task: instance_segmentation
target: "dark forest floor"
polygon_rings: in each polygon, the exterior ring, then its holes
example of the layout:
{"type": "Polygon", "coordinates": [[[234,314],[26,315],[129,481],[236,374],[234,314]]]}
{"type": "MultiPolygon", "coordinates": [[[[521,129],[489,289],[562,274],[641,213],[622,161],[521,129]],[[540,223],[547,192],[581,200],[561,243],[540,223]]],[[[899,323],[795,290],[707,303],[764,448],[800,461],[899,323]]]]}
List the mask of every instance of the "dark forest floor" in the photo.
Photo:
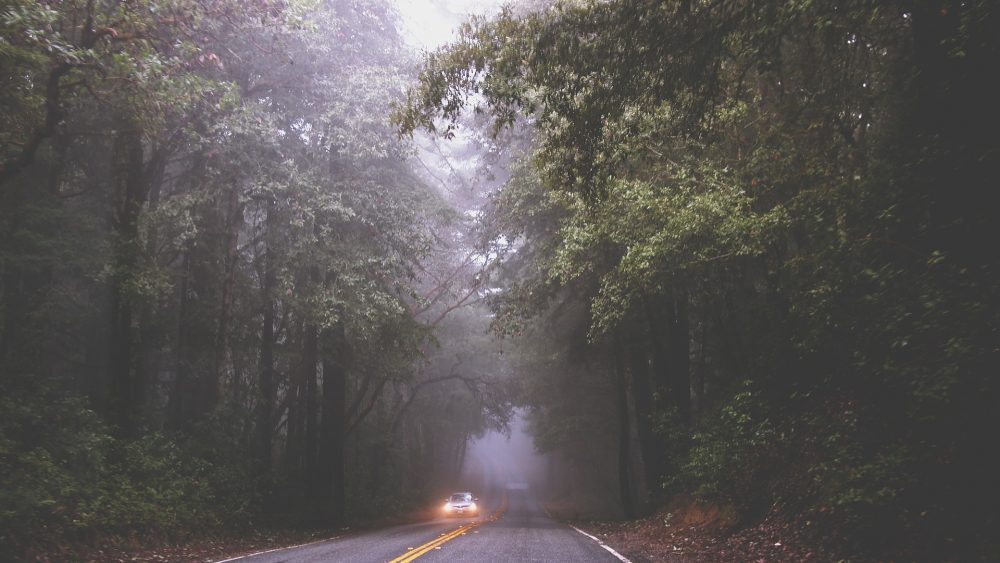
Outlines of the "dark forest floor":
{"type": "Polygon", "coordinates": [[[593,535],[635,563],[660,562],[767,562],[788,561],[805,562],[864,561],[857,557],[833,552],[819,545],[808,521],[798,521],[772,513],[753,525],[740,525],[723,510],[713,507],[703,507],[693,503],[674,503],[645,518],[626,521],[577,521],[572,524],[593,535]]]}
{"type": "Polygon", "coordinates": [[[92,562],[210,562],[270,550],[336,538],[380,528],[424,520],[429,517],[424,509],[396,516],[359,521],[349,526],[337,528],[313,528],[269,526],[256,529],[188,536],[182,539],[149,538],[138,535],[131,538],[110,538],[104,541],[87,544],[41,545],[25,553],[24,560],[44,563],[69,561],[92,562]]]}

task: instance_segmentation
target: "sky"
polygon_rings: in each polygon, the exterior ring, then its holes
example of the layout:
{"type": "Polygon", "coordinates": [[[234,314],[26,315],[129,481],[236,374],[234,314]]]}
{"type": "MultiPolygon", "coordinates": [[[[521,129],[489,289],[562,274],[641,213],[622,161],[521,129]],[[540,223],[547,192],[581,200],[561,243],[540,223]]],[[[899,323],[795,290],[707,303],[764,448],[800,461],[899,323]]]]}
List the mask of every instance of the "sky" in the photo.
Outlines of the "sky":
{"type": "Polygon", "coordinates": [[[492,14],[503,4],[503,0],[395,0],[403,21],[403,34],[408,43],[419,49],[431,50],[453,39],[457,28],[469,14],[492,14]]]}
{"type": "MultiPolygon", "coordinates": [[[[516,0],[393,0],[401,17],[401,32],[405,41],[418,51],[431,51],[455,39],[457,29],[469,15],[491,15],[497,13],[502,5],[516,3],[516,0]]],[[[454,194],[461,185],[452,175],[453,171],[458,170],[471,177],[480,165],[479,157],[457,156],[468,152],[467,146],[471,139],[463,128],[459,127],[455,132],[455,137],[450,140],[438,139],[435,144],[425,132],[415,132],[415,138],[418,149],[418,158],[428,170],[433,170],[432,175],[424,179],[430,184],[440,190],[454,194]]]]}

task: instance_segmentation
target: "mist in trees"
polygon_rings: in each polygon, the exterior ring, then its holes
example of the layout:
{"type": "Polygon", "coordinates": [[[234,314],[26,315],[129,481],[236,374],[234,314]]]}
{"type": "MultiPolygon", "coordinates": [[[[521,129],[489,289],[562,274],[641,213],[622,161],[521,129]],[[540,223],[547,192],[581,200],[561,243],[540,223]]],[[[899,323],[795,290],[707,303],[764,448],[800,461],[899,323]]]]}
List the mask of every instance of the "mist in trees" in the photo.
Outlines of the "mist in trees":
{"type": "Polygon", "coordinates": [[[493,297],[494,331],[521,345],[517,369],[537,446],[556,453],[578,478],[564,494],[568,499],[615,490],[619,515],[639,515],[680,494],[731,508],[747,523],[781,512],[810,522],[818,539],[884,558],[925,559],[978,558],[997,553],[996,466],[981,450],[997,429],[997,262],[991,246],[998,234],[989,203],[997,181],[996,103],[997,10],[987,2],[807,2],[568,1],[544,3],[469,22],[458,41],[426,57],[421,77],[395,118],[403,130],[451,134],[451,124],[476,114],[494,134],[529,137],[509,179],[487,202],[485,229],[502,248],[493,297]]]}
{"type": "Polygon", "coordinates": [[[526,1],[468,21],[451,43],[435,49],[425,28],[421,55],[401,35],[412,9],[381,0],[0,0],[0,557],[139,533],[160,539],[273,524],[333,528],[418,509],[462,484],[492,480],[530,484],[549,506],[571,517],[638,518],[679,497],[723,507],[747,523],[781,512],[811,523],[817,539],[881,559],[962,559],[997,552],[997,465],[987,457],[997,420],[998,327],[997,232],[990,205],[997,180],[997,9],[989,2],[786,2],[610,0],[526,1]]]}
{"type": "Polygon", "coordinates": [[[2,407],[0,411],[0,543],[9,551],[140,531],[163,535],[266,521],[330,526],[413,508],[461,471],[468,438],[505,424],[511,409],[484,314],[469,313],[483,298],[475,278],[484,269],[467,234],[471,220],[416,162],[416,145],[401,138],[385,116],[403,97],[417,61],[397,31],[399,20],[393,4],[378,1],[5,2],[0,7],[3,107],[0,146],[2,289],[2,407]]]}

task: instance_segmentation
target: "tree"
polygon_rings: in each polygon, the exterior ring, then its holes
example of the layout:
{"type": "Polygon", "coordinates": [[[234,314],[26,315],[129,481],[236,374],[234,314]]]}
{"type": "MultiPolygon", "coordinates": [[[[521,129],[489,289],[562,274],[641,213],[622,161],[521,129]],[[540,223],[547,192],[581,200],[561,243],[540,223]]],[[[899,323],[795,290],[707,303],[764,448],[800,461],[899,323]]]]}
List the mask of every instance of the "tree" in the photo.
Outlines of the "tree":
{"type": "Polygon", "coordinates": [[[767,5],[741,2],[563,2],[527,15],[506,10],[493,20],[473,20],[456,43],[427,57],[421,79],[395,117],[403,132],[424,128],[449,135],[464,110],[483,111],[497,133],[521,119],[536,129],[539,143],[527,164],[544,189],[526,192],[516,180],[504,187],[496,213],[517,268],[498,315],[502,331],[525,324],[564,290],[586,279],[597,288],[580,296],[591,306],[594,347],[617,334],[647,342],[630,347],[633,403],[660,433],[654,447],[645,428],[644,453],[668,452],[655,466],[672,490],[692,490],[739,505],[747,515],[766,510],[780,497],[864,536],[867,529],[900,539],[941,525],[975,543],[991,524],[969,528],[912,516],[891,531],[870,525],[882,514],[952,514],[956,498],[983,508],[975,496],[987,483],[959,487],[957,474],[979,475],[982,459],[957,470],[957,451],[973,452],[966,432],[957,430],[962,411],[980,413],[974,428],[989,428],[989,411],[965,393],[994,394],[983,350],[997,317],[976,313],[977,303],[993,310],[995,258],[971,250],[988,223],[979,209],[996,171],[970,161],[961,172],[952,167],[996,150],[981,128],[996,126],[995,110],[983,101],[985,62],[997,45],[986,39],[995,11],[981,3],[957,5],[787,2],[767,5]],[[693,418],[694,442],[675,430],[693,418]],[[793,469],[775,478],[764,476],[778,463],[793,469]],[[973,115],[984,117],[973,129],[957,131],[973,115]],[[839,437],[820,446],[816,437],[833,433],[839,437]],[[641,383],[648,368],[656,385],[641,383]],[[945,196],[953,180],[963,187],[945,196]],[[935,113],[927,101],[949,109],[935,113]]]}
{"type": "MultiPolygon", "coordinates": [[[[413,170],[412,149],[384,119],[393,92],[402,93],[408,66],[390,3],[372,0],[310,2],[208,2],[9,2],[0,7],[0,59],[5,70],[0,158],[2,285],[2,389],[12,403],[27,405],[0,420],[0,461],[14,497],[3,517],[3,549],[22,547],[42,530],[102,534],[134,516],[137,530],[172,531],[265,518],[264,506],[289,518],[334,524],[386,508],[408,488],[400,474],[423,478],[436,467],[412,468],[403,451],[413,443],[386,430],[403,416],[401,394],[418,387],[432,331],[448,314],[426,308],[439,322],[416,320],[418,275],[436,276],[459,265],[429,260],[456,214],[413,170]],[[38,431],[27,432],[35,411],[58,413],[38,431]],[[77,440],[94,446],[90,457],[60,447],[77,440]],[[110,503],[121,509],[105,521],[89,515],[110,503]],[[386,479],[368,481],[371,466],[386,467],[386,479]],[[153,500],[129,491],[157,490],[153,500]],[[172,471],[147,471],[161,463],[172,471]]],[[[457,426],[429,428],[424,443],[446,438],[460,463],[465,441],[483,426],[477,395],[457,426]]],[[[490,417],[505,417],[506,405],[498,398],[490,417]]],[[[465,294],[465,289],[449,285],[448,294],[465,294]]]]}

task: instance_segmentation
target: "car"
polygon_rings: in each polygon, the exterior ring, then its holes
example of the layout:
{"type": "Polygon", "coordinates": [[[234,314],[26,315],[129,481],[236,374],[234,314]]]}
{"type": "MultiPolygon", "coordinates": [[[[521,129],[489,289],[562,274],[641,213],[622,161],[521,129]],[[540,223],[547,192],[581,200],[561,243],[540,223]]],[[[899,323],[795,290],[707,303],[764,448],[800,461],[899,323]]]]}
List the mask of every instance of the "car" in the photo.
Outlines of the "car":
{"type": "Polygon", "coordinates": [[[471,492],[458,492],[453,494],[445,500],[445,504],[443,510],[446,516],[475,516],[479,514],[479,508],[477,503],[479,499],[474,497],[471,492]]]}

